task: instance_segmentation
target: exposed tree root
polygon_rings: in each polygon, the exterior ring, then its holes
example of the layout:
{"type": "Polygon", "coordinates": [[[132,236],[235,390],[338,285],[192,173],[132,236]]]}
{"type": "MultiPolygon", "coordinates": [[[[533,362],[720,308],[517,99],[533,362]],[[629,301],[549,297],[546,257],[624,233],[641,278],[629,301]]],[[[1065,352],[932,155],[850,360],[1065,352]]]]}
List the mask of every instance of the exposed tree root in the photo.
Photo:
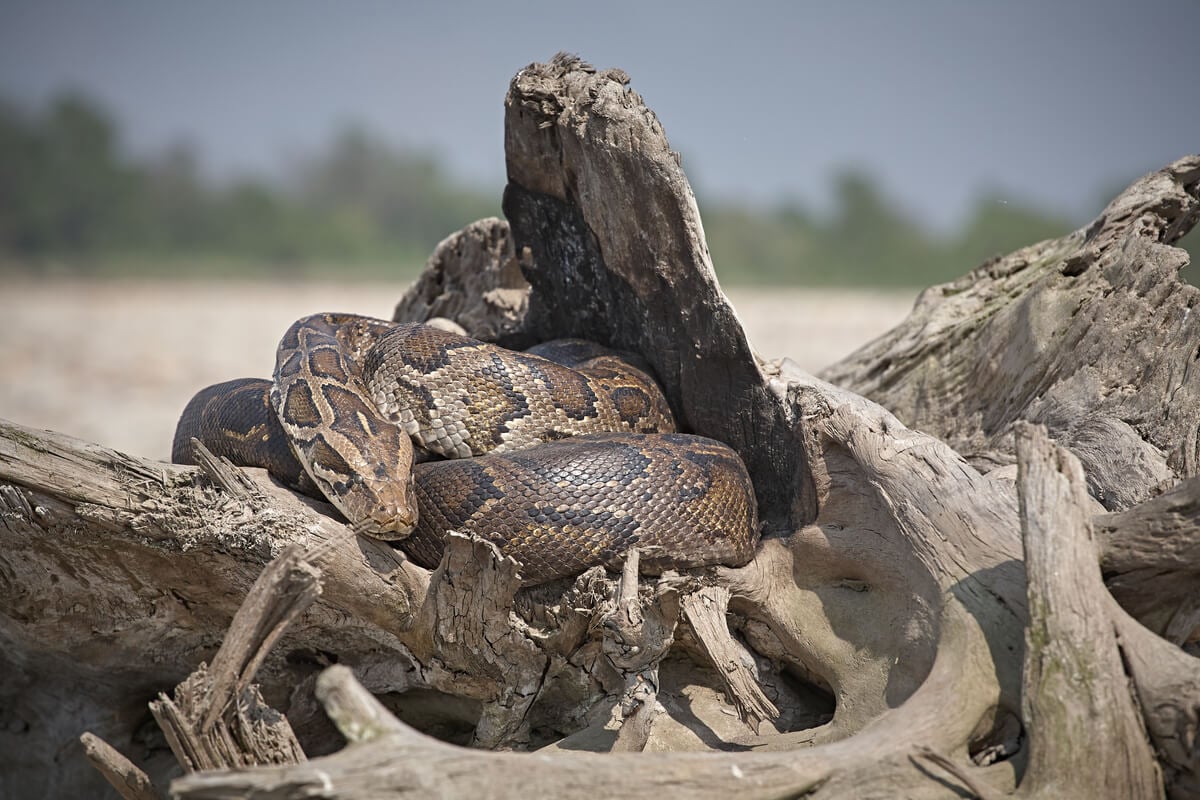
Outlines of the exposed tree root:
{"type": "Polygon", "coordinates": [[[425,276],[397,306],[397,319],[446,317],[472,334],[510,344],[581,335],[639,354],[652,366],[686,429],[729,442],[749,465],[766,528],[758,554],[746,567],[640,577],[634,552],[618,577],[598,568],[576,578],[522,590],[516,565],[483,541],[452,535],[437,570],[418,569],[388,544],[353,536],[331,508],[284,491],[261,472],[206,459],[204,468],[165,465],[0,420],[0,670],[0,795],[90,794],[106,779],[125,797],[150,797],[152,785],[189,798],[428,795],[785,797],[1200,796],[1200,662],[1186,650],[1198,642],[1200,372],[1190,368],[1200,348],[1199,294],[1174,275],[1186,256],[1170,246],[1200,214],[1200,157],[1185,158],[1131,185],[1087,229],[986,264],[954,284],[930,289],[902,326],[817,379],[788,362],[760,364],[716,282],[692,193],[657,121],[619,71],[598,72],[567,56],[514,77],[506,102],[507,219],[475,223],[439,245],[425,276]],[[251,584],[276,559],[267,576],[291,576],[297,604],[284,612],[251,584]],[[285,713],[297,740],[245,721],[255,697],[285,713]],[[204,663],[213,664],[157,709],[170,734],[154,734],[145,704],[204,663]],[[168,742],[189,770],[289,760],[277,766],[177,773],[168,742]]]}

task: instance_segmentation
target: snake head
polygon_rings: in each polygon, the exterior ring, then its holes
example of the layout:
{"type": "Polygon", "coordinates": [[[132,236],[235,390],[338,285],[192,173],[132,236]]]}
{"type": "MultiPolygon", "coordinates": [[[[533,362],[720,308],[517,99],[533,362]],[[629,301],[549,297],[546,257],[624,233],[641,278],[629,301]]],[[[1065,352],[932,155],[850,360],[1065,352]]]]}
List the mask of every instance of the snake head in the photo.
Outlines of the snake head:
{"type": "Polygon", "coordinates": [[[354,522],[353,527],[356,533],[362,533],[379,539],[392,541],[407,538],[416,527],[418,516],[414,479],[410,469],[406,480],[387,479],[374,487],[363,486],[369,498],[363,504],[366,513],[362,516],[350,517],[354,522]]]}
{"type": "Polygon", "coordinates": [[[337,505],[351,522],[355,532],[384,540],[400,540],[409,536],[415,528],[418,520],[418,510],[413,469],[413,453],[410,440],[401,433],[399,441],[380,448],[379,442],[372,442],[363,447],[364,467],[352,473],[349,481],[336,487],[337,505]]]}
{"type": "Polygon", "coordinates": [[[417,497],[413,472],[414,452],[411,440],[402,429],[381,419],[369,421],[364,410],[357,418],[363,420],[363,430],[333,425],[292,442],[294,452],[325,497],[349,520],[355,532],[386,540],[402,540],[412,533],[418,522],[417,497]],[[369,435],[364,435],[369,423],[369,435]]]}
{"type": "MultiPolygon", "coordinates": [[[[322,494],[347,517],[355,531],[387,540],[403,539],[413,531],[419,518],[412,469],[415,456],[411,440],[404,430],[383,417],[370,398],[352,351],[358,348],[345,346],[344,335],[355,339],[358,323],[341,315],[316,314],[295,322],[280,342],[269,400],[287,437],[291,451],[322,494]]],[[[384,322],[367,320],[368,324],[387,326],[384,322]]]]}

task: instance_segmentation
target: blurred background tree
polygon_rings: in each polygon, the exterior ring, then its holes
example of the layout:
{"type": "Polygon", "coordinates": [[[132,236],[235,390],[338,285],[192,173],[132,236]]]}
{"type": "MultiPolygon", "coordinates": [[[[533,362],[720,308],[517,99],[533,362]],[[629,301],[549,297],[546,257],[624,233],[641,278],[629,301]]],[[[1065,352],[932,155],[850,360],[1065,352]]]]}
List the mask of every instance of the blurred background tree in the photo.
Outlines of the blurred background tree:
{"type": "MultiPolygon", "coordinates": [[[[79,94],[66,94],[36,112],[0,100],[0,271],[30,275],[295,276],[343,275],[413,277],[438,241],[472,220],[500,213],[499,198],[453,180],[433,154],[394,146],[361,127],[346,127],[320,151],[297,159],[284,178],[247,176],[223,183],[205,176],[198,150],[181,142],[155,158],[136,160],[123,154],[118,125],[104,109],[79,94]]],[[[869,173],[846,169],[833,177],[833,208],[820,215],[795,202],[766,206],[734,203],[718,197],[700,197],[700,205],[714,261],[723,280],[731,284],[879,287],[917,287],[952,279],[986,259],[1068,231],[1084,223],[1004,200],[998,193],[981,196],[957,230],[933,231],[884,193],[869,173]]],[[[1190,236],[1192,254],[1200,254],[1200,238],[1190,236]]]]}

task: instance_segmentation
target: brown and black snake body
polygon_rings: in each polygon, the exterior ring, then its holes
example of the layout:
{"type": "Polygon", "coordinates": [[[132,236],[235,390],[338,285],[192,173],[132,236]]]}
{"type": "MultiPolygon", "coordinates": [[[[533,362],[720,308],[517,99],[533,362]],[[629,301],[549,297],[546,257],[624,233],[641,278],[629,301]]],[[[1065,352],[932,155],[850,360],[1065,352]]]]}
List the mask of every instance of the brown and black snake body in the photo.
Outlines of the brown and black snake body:
{"type": "Polygon", "coordinates": [[[521,562],[524,582],[533,584],[577,573],[595,564],[617,565],[630,547],[638,546],[647,570],[742,563],[752,557],[758,534],[754,495],[743,463],[729,447],[711,439],[675,433],[670,408],[658,387],[639,367],[592,343],[568,340],[517,353],[425,325],[391,323],[353,315],[321,314],[298,320],[281,339],[274,380],[243,379],[205,388],[187,405],[176,431],[172,460],[190,464],[192,436],[239,464],[265,467],[285,485],[331,501],[360,532],[398,542],[415,563],[432,569],[438,563],[446,530],[481,535],[521,562]]]}

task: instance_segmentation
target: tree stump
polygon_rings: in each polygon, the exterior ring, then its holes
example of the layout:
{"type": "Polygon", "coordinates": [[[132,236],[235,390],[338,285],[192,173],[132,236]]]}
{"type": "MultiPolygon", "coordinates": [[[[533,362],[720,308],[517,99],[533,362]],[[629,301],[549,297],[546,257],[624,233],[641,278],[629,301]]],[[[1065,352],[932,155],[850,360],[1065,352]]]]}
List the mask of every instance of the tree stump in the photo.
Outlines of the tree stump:
{"type": "Polygon", "coordinates": [[[1171,246],[1200,216],[1200,157],[1187,157],[1132,184],[1088,228],[984,264],[958,281],[929,289],[900,327],[815,378],[788,361],[758,361],[715,278],[693,194],[657,120],[619,70],[601,71],[562,55],[518,72],[506,96],[507,219],[475,222],[440,245],[422,278],[397,305],[397,319],[448,318],[472,335],[514,346],[577,335],[642,355],[655,371],[684,429],[728,442],[748,464],[764,521],[764,539],[750,565],[638,578],[634,555],[618,577],[598,569],[542,587],[520,588],[515,565],[485,542],[453,535],[437,570],[420,569],[387,544],[353,535],[331,507],[290,493],[259,470],[175,466],[133,457],[53,433],[0,421],[0,710],[0,795],[94,795],[107,784],[84,757],[85,747],[123,795],[197,798],[414,795],[783,797],[1200,796],[1200,581],[1200,389],[1198,291],[1177,278],[1187,255],[1171,246]],[[321,584],[310,605],[255,623],[270,650],[225,673],[223,709],[199,713],[210,724],[253,675],[264,702],[284,712],[308,760],[274,766],[193,772],[181,777],[146,704],[213,658],[250,587],[268,562],[308,550],[321,584]]]}

